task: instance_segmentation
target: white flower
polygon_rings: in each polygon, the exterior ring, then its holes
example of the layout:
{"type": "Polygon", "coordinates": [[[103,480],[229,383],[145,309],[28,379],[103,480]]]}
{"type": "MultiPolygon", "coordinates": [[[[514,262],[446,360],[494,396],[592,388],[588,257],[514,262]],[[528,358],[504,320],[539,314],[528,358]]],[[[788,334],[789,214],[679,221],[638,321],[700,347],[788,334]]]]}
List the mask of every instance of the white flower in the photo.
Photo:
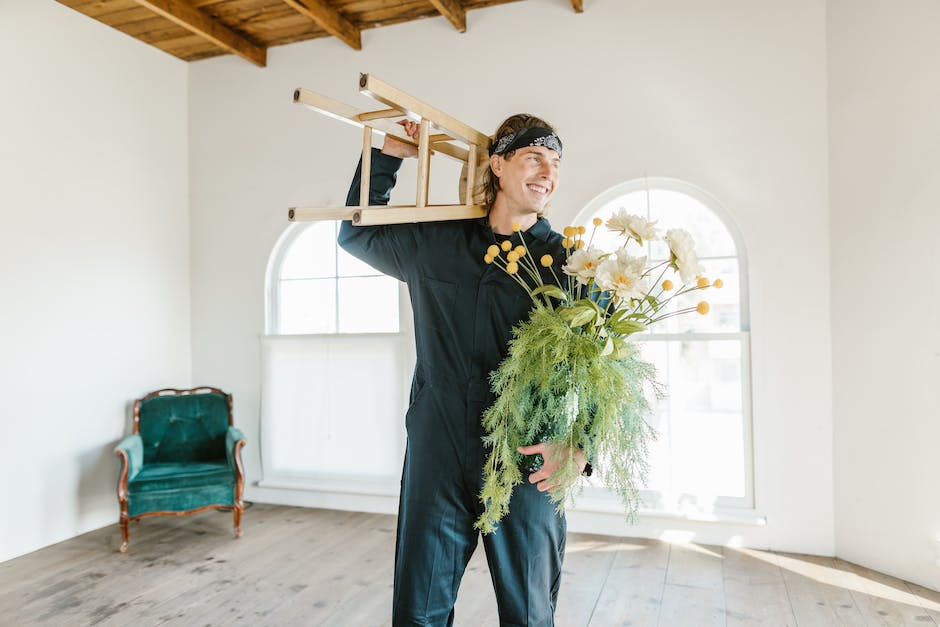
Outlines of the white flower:
{"type": "Polygon", "coordinates": [[[638,243],[642,244],[645,240],[653,240],[658,238],[658,231],[655,227],[656,222],[650,222],[639,216],[627,213],[625,209],[621,208],[606,222],[607,228],[620,234],[636,239],[638,243]]]}
{"type": "Polygon", "coordinates": [[[565,273],[576,278],[579,285],[589,285],[592,279],[595,277],[598,267],[602,263],[600,258],[605,252],[593,246],[584,249],[580,249],[571,254],[566,265],[562,268],[565,273]]]}
{"type": "Polygon", "coordinates": [[[608,258],[602,262],[598,268],[595,279],[599,288],[614,293],[620,299],[639,299],[645,297],[648,291],[647,281],[642,278],[647,257],[632,257],[627,254],[625,249],[621,249],[616,256],[608,258]]]}
{"type": "Polygon", "coordinates": [[[694,241],[687,231],[680,229],[670,229],[667,233],[665,238],[669,246],[672,257],[672,265],[678,272],[683,283],[689,283],[704,272],[704,268],[700,265],[694,249],[694,241]]]}

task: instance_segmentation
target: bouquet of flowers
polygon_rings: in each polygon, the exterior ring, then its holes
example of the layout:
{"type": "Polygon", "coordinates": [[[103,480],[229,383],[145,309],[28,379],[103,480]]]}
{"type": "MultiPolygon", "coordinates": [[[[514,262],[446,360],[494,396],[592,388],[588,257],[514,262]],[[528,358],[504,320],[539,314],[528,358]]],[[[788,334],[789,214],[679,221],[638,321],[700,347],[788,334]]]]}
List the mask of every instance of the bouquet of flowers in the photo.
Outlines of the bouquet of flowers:
{"type": "Polygon", "coordinates": [[[667,318],[690,313],[707,314],[710,306],[704,300],[691,307],[668,310],[667,303],[684,294],[722,285],[720,278],[712,282],[703,277],[691,234],[681,229],[670,230],[661,238],[654,223],[620,209],[605,224],[623,238],[623,246],[609,253],[591,245],[602,220],[596,217],[590,238],[585,242],[586,227],[565,227],[563,277],[557,276],[551,254],[536,260],[530,255],[518,222],[512,226],[520,242],[489,246],[483,261],[498,265],[527,291],[534,304],[528,320],[515,327],[507,356],[490,377],[497,401],[483,413],[484,439],[490,451],[484,466],[484,483],[480,496],[485,510],[474,526],[488,534],[508,511],[512,489],[522,482],[522,472],[536,470],[543,462],[540,455],[524,456],[516,448],[539,442],[551,442],[567,453],[550,479],[552,500],[562,509],[573,496],[581,473],[574,452],[581,447],[586,458],[603,462],[602,476],[607,486],[621,497],[629,518],[634,520],[648,467],[646,456],[655,432],[645,419],[651,410],[647,394],[662,397],[654,366],[643,360],[630,337],[667,318]],[[670,251],[669,259],[650,265],[641,253],[646,242],[664,239],[670,251]],[[538,265],[550,270],[551,281],[545,281],[538,265]]]}

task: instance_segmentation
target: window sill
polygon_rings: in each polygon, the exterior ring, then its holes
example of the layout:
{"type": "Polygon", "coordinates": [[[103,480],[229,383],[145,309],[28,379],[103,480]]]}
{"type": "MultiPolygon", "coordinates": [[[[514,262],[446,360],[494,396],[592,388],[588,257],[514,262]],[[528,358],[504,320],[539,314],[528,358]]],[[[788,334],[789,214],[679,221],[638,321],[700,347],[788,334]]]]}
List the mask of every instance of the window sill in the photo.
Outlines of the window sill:
{"type": "MultiPolygon", "coordinates": [[[[732,524],[762,527],[767,525],[767,517],[755,509],[745,508],[717,507],[709,511],[690,510],[686,511],[675,511],[644,508],[640,508],[638,513],[640,519],[659,519],[709,523],[732,524]]],[[[620,502],[609,499],[594,497],[576,497],[575,506],[568,511],[598,514],[609,514],[624,517],[624,510],[620,502]]]]}
{"type": "Polygon", "coordinates": [[[398,497],[400,488],[400,482],[398,478],[382,478],[346,479],[323,477],[274,477],[269,479],[263,479],[255,483],[257,487],[269,489],[279,489],[367,496],[383,496],[398,497]]]}
{"type": "MultiPolygon", "coordinates": [[[[261,488],[291,490],[361,496],[399,497],[400,485],[398,478],[373,478],[351,479],[324,477],[274,477],[258,481],[254,485],[261,488]]],[[[672,511],[643,508],[639,509],[639,518],[648,520],[657,519],[694,522],[742,525],[760,527],[767,526],[767,517],[753,508],[716,508],[709,512],[695,511],[672,511]]],[[[624,511],[620,503],[606,498],[583,496],[576,499],[576,506],[568,508],[570,512],[611,515],[623,519],[624,511]]]]}
{"type": "Polygon", "coordinates": [[[279,341],[297,339],[304,340],[330,338],[368,338],[385,337],[396,338],[404,335],[402,331],[384,331],[380,332],[351,332],[329,333],[286,334],[266,333],[259,336],[266,340],[270,340],[279,341]]]}

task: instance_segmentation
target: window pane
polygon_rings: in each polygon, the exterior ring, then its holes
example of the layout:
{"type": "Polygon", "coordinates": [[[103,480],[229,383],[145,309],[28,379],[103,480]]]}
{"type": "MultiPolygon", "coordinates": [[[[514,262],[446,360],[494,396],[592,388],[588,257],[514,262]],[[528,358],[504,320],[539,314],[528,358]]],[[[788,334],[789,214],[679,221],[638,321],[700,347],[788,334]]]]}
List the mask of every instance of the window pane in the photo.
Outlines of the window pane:
{"type": "MultiPolygon", "coordinates": [[[[647,194],[645,190],[641,190],[622,195],[604,204],[595,212],[593,217],[600,217],[605,221],[622,208],[629,213],[644,217],[648,216],[647,205],[647,194]]],[[[598,229],[598,234],[608,230],[603,226],[598,229]]],[[[585,225],[590,224],[591,218],[585,221],[585,225]]],[[[652,202],[652,189],[651,191],[650,202],[652,202]]]]}
{"type": "Polygon", "coordinates": [[[398,332],[399,328],[399,282],[395,279],[385,276],[362,278],[338,278],[339,306],[339,317],[338,332],[343,333],[398,332]]]}
{"type": "MultiPolygon", "coordinates": [[[[619,204],[609,211],[601,210],[586,220],[584,225],[587,229],[587,236],[591,245],[607,252],[611,252],[616,250],[623,246],[624,242],[624,238],[620,235],[610,230],[606,226],[606,222],[617,209],[619,209],[619,204]],[[595,228],[592,223],[593,217],[599,217],[605,222],[600,226],[595,228]]],[[[633,241],[628,249],[629,254],[637,256],[648,254],[646,250],[642,249],[633,241]]]]}
{"type": "Polygon", "coordinates": [[[307,279],[283,280],[279,282],[278,323],[278,332],[282,334],[302,334],[335,333],[336,289],[335,279],[307,279]]]}
{"type": "MultiPolygon", "coordinates": [[[[705,275],[710,281],[720,277],[724,284],[721,288],[710,287],[703,290],[695,290],[676,297],[667,303],[659,312],[664,313],[696,306],[700,301],[709,302],[710,310],[708,314],[702,315],[693,312],[665,319],[656,323],[651,329],[651,333],[676,333],[697,332],[701,333],[720,332],[736,332],[741,330],[741,321],[739,300],[739,265],[736,259],[707,260],[700,260],[705,270],[705,275]]],[[[667,270],[664,276],[678,283],[678,276],[671,270],[667,270]]],[[[654,291],[653,295],[659,297],[660,292],[654,291]]]]}
{"type": "MultiPolygon", "coordinates": [[[[668,229],[679,228],[689,231],[695,242],[695,250],[700,258],[720,256],[736,256],[736,247],[727,229],[715,213],[696,199],[684,193],[660,189],[651,191],[650,220],[655,220],[663,235],[668,229]]],[[[657,258],[665,258],[668,253],[664,245],[659,249],[655,249],[650,253],[657,258]]]]}
{"type": "Polygon", "coordinates": [[[403,435],[402,414],[404,410],[406,389],[402,384],[402,371],[406,366],[398,337],[317,336],[263,342],[262,379],[262,451],[265,473],[291,477],[310,475],[331,478],[384,478],[393,480],[401,474],[403,435]],[[363,394],[362,381],[367,381],[368,394],[363,394]]]}
{"type": "Polygon", "coordinates": [[[653,446],[650,458],[652,468],[648,488],[662,492],[667,503],[695,502],[699,505],[711,505],[716,497],[745,497],[745,467],[744,414],[742,404],[742,344],[739,339],[730,340],[647,342],[642,347],[643,355],[657,366],[660,380],[667,384],[667,398],[660,402],[657,414],[651,421],[660,436],[653,446]]]}
{"type": "MultiPolygon", "coordinates": [[[[665,235],[669,229],[680,228],[689,232],[696,244],[695,249],[700,258],[736,256],[736,248],[728,230],[714,212],[696,199],[684,193],[660,189],[651,189],[649,193],[649,206],[647,206],[647,190],[638,190],[619,197],[601,206],[584,224],[590,224],[592,217],[599,217],[605,222],[616,212],[623,208],[628,212],[656,221],[661,235],[665,235]]],[[[622,245],[623,239],[610,231],[604,226],[597,229],[593,243],[606,250],[612,250],[622,245]]],[[[648,254],[650,258],[660,260],[668,258],[668,248],[664,242],[653,242],[646,253],[640,253],[638,248],[633,248],[630,254],[648,254]]]]}
{"type": "MultiPolygon", "coordinates": [[[[714,211],[697,199],[694,191],[685,192],[660,189],[630,191],[589,210],[581,221],[591,232],[591,218],[598,217],[606,222],[619,209],[656,221],[661,234],[675,227],[688,231],[696,243],[695,250],[708,280],[721,279],[724,287],[692,291],[669,302],[660,313],[695,307],[701,301],[709,302],[710,312],[704,316],[693,313],[669,318],[656,324],[650,332],[636,337],[642,343],[643,354],[659,368],[658,379],[666,385],[669,396],[660,403],[651,421],[660,436],[649,452],[650,474],[644,497],[649,507],[670,510],[689,504],[704,509],[713,504],[717,497],[745,498],[749,455],[745,440],[743,368],[743,340],[736,338],[725,340],[700,340],[698,333],[738,333],[742,328],[740,263],[732,234],[714,211]],[[656,339],[658,334],[685,334],[682,340],[656,339]]],[[[653,264],[670,258],[666,242],[652,242],[643,250],[633,244],[630,254],[647,255],[653,264]]],[[[603,227],[597,230],[592,243],[606,251],[615,250],[623,240],[603,227]]],[[[678,284],[677,274],[668,269],[661,278],[658,271],[648,278],[651,283],[667,278],[678,284]]],[[[605,461],[599,459],[601,475],[605,461]]]]}
{"type": "Polygon", "coordinates": [[[340,247],[338,247],[337,264],[338,276],[342,277],[378,275],[380,273],[369,265],[362,261],[354,257],[340,247]]]}
{"type": "Polygon", "coordinates": [[[291,243],[283,259],[280,270],[280,279],[290,279],[319,278],[335,276],[336,266],[336,246],[335,222],[331,221],[311,222],[291,243]]]}

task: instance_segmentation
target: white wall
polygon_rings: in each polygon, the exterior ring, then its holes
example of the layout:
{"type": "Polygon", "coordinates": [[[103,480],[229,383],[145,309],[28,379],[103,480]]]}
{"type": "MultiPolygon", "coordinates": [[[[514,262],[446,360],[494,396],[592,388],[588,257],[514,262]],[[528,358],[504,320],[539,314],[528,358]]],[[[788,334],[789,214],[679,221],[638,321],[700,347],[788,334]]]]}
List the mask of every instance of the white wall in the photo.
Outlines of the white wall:
{"type": "Polygon", "coordinates": [[[940,502],[936,480],[940,477],[940,404],[936,390],[940,381],[940,285],[936,261],[940,229],[940,75],[935,71],[940,57],[940,5],[930,0],[910,0],[900,5],[872,0],[832,0],[829,4],[830,133],[833,369],[834,397],[836,550],[840,557],[940,590],[940,502]]]}
{"type": "Polygon", "coordinates": [[[0,4],[0,256],[0,395],[3,399],[0,480],[3,503],[0,518],[0,561],[117,521],[116,483],[119,464],[111,449],[130,430],[129,403],[134,398],[161,386],[184,386],[190,382],[189,276],[186,64],[50,0],[6,0],[0,4]]]}
{"type": "MultiPolygon", "coordinates": [[[[648,519],[637,529],[614,523],[623,534],[659,535],[687,530],[693,539],[829,554],[833,553],[832,458],[827,160],[826,6],[818,0],[776,3],[739,0],[638,2],[595,1],[580,15],[558,0],[531,0],[468,13],[468,33],[458,35],[442,17],[363,32],[364,51],[354,52],[335,39],[318,40],[270,49],[268,67],[262,70],[229,56],[190,65],[190,131],[194,379],[220,385],[234,392],[237,419],[251,442],[245,452],[250,482],[258,481],[259,335],[263,330],[263,283],[267,256],[286,225],[287,206],[341,204],[359,151],[359,132],[290,103],[294,87],[304,86],[365,107],[371,102],[356,95],[357,72],[366,70],[487,132],[508,114],[527,109],[556,123],[567,145],[561,185],[554,201],[556,226],[571,218],[597,193],[619,182],[644,175],[681,178],[705,189],[729,209],[745,237],[750,258],[756,509],[768,520],[766,527],[648,519]]],[[[389,511],[395,501],[281,492],[250,486],[248,499],[305,504],[345,505],[389,511]]],[[[452,186],[438,179],[431,200],[447,200],[452,186]]],[[[409,175],[398,185],[402,201],[412,192],[409,175]]],[[[451,166],[434,164],[435,171],[447,177],[451,166]]]]}

